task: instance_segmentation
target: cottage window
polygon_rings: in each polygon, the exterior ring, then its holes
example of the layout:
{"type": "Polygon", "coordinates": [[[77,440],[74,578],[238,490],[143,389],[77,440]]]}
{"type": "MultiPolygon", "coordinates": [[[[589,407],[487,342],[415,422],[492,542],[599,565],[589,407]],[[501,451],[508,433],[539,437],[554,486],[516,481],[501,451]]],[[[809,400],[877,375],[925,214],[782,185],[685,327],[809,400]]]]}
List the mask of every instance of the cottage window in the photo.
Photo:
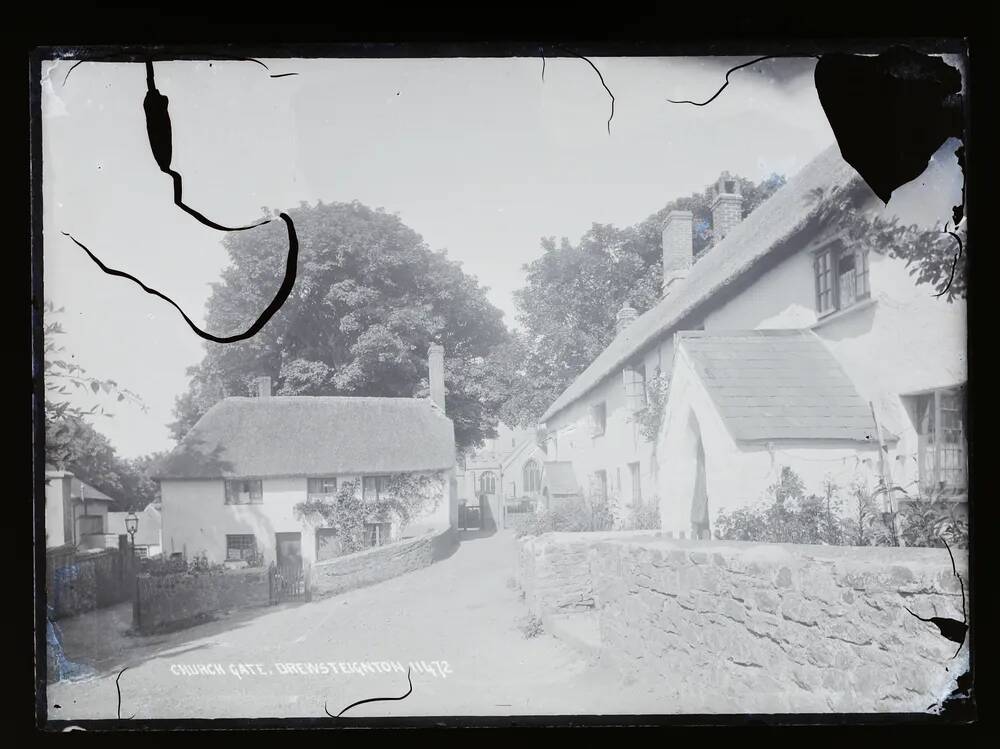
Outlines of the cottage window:
{"type": "Polygon", "coordinates": [[[606,428],[606,403],[602,402],[591,407],[592,435],[593,437],[604,435],[606,428]]]}
{"type": "Polygon", "coordinates": [[[226,561],[248,561],[254,558],[257,552],[256,540],[254,535],[250,534],[226,534],[226,561]]]}
{"type": "Polygon", "coordinates": [[[485,494],[492,495],[496,493],[496,477],[494,473],[490,472],[485,472],[480,477],[480,493],[485,494]]]}
{"type": "Polygon", "coordinates": [[[391,523],[381,523],[365,523],[366,538],[368,546],[380,546],[390,542],[391,538],[391,523]]]}
{"type": "Polygon", "coordinates": [[[923,491],[940,491],[955,495],[964,495],[967,489],[967,463],[963,414],[964,404],[964,387],[933,390],[907,397],[918,433],[918,465],[920,485],[923,491]]]}
{"type": "Polygon", "coordinates": [[[816,289],[816,304],[817,312],[822,315],[846,308],[870,296],[868,250],[849,250],[838,242],[819,251],[814,258],[814,269],[816,289]]]}
{"type": "Polygon", "coordinates": [[[523,490],[526,495],[531,495],[535,494],[540,490],[541,484],[541,474],[538,462],[532,459],[525,463],[523,469],[523,490]]]}
{"type": "Polygon", "coordinates": [[[646,373],[644,364],[626,366],[623,371],[623,379],[626,404],[630,411],[636,412],[645,408],[647,400],[646,391],[646,373]]]}
{"type": "Polygon", "coordinates": [[[365,476],[363,479],[363,499],[367,501],[375,501],[387,494],[389,485],[389,476],[365,476]]]}
{"type": "Polygon", "coordinates": [[[225,485],[226,496],[225,500],[226,504],[258,504],[262,503],[262,480],[226,480],[225,485]]]}
{"type": "Polygon", "coordinates": [[[628,464],[630,474],[632,502],[633,506],[640,506],[642,502],[641,489],[640,466],[639,462],[634,462],[628,464]]]}
{"type": "Polygon", "coordinates": [[[336,478],[308,478],[307,494],[309,499],[325,499],[334,497],[337,493],[338,485],[336,478]]]}

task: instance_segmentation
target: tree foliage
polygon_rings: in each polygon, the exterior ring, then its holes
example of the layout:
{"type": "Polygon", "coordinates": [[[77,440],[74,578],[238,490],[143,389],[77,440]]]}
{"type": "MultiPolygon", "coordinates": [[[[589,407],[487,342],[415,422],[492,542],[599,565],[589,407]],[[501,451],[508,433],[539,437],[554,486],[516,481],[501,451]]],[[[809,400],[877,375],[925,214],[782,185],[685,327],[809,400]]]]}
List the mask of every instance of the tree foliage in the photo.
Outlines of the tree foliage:
{"type": "Polygon", "coordinates": [[[65,333],[58,318],[65,311],[46,301],[43,328],[43,386],[45,398],[45,463],[59,470],[67,470],[117,501],[123,509],[140,509],[159,499],[158,485],[149,477],[158,455],[151,455],[129,460],[120,458],[110,442],[88,419],[99,417],[112,418],[107,402],[113,398],[115,403],[126,402],[146,409],[139,396],[110,379],[102,379],[89,375],[83,367],[71,361],[72,357],[58,341],[65,333]],[[79,404],[88,397],[98,399],[88,408],[79,404]]]}
{"type": "MultiPolygon", "coordinates": [[[[534,423],[563,390],[606,348],[615,335],[615,315],[626,300],[641,314],[662,297],[662,224],[670,210],[691,210],[694,218],[693,250],[697,258],[712,244],[711,213],[711,187],[702,192],[676,199],[640,223],[626,228],[594,223],[575,245],[564,237],[558,244],[553,236],[541,239],[542,255],[525,266],[527,284],[515,294],[523,332],[512,345],[520,352],[519,368],[511,372],[510,396],[501,413],[504,423],[523,426],[534,423]]],[[[738,176],[745,217],[786,182],[782,176],[773,175],[757,184],[738,176]]]]}
{"type": "MultiPolygon", "coordinates": [[[[484,289],[443,252],[430,251],[419,235],[394,215],[356,203],[301,205],[294,217],[300,245],[298,273],[293,293],[264,329],[251,339],[231,344],[207,344],[203,362],[190,369],[190,389],[176,401],[173,434],[179,440],[210,406],[227,395],[248,395],[255,376],[270,375],[278,395],[412,396],[427,390],[427,346],[436,341],[445,347],[447,403],[460,449],[476,445],[493,434],[502,394],[482,389],[483,364],[494,348],[508,341],[501,312],[487,300],[484,289]]],[[[231,262],[208,300],[207,327],[221,333],[245,326],[268,302],[278,286],[287,248],[283,228],[269,224],[253,231],[229,234],[224,241],[231,262]]]]}

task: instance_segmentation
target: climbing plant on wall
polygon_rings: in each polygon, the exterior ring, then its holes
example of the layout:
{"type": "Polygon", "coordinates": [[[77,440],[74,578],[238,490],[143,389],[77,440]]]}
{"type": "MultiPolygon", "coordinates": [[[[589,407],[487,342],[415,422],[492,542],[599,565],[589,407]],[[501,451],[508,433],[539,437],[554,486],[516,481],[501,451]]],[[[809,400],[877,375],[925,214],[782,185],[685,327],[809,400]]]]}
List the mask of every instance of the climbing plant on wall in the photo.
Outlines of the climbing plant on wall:
{"type": "Polygon", "coordinates": [[[395,522],[404,527],[414,518],[436,510],[444,495],[445,478],[442,472],[431,474],[415,474],[409,473],[393,474],[383,477],[375,496],[364,498],[361,481],[343,482],[333,497],[324,496],[306,500],[294,506],[294,511],[299,518],[335,531],[342,553],[352,553],[367,547],[366,525],[373,523],[395,522]]]}

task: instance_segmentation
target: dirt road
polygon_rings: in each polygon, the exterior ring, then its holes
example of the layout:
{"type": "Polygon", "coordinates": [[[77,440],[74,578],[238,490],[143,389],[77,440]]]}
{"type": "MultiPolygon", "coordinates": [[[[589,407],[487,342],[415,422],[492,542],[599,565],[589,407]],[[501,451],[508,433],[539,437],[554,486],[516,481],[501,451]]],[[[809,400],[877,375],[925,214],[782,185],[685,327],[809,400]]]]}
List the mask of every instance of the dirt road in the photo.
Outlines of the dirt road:
{"type": "Polygon", "coordinates": [[[408,688],[406,669],[411,668],[412,692],[405,700],[374,702],[352,708],[345,716],[518,715],[657,713],[666,711],[644,687],[624,685],[619,678],[546,633],[526,639],[517,625],[527,611],[512,583],[517,545],[510,533],[464,540],[453,556],[424,569],[372,586],[319,601],[237,613],[187,630],[155,638],[131,638],[122,634],[130,623],[127,605],[59,623],[66,657],[92,675],[49,685],[48,694],[50,719],[118,718],[118,693],[115,682],[120,672],[121,717],[161,718],[325,717],[324,706],[335,715],[358,699],[404,695],[408,688]]]}

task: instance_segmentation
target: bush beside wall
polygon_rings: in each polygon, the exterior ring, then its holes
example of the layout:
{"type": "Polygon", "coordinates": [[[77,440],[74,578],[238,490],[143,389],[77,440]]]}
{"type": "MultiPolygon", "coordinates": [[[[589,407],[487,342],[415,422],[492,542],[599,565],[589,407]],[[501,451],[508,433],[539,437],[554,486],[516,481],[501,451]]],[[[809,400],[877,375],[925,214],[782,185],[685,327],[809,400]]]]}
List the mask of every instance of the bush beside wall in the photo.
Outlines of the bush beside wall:
{"type": "Polygon", "coordinates": [[[314,597],[328,596],[383,581],[411,571],[425,567],[449,555],[457,544],[457,536],[452,528],[442,531],[432,532],[413,538],[316,563],[311,567],[311,589],[314,597]]]}
{"type": "MultiPolygon", "coordinates": [[[[941,635],[934,624],[917,620],[904,607],[925,618],[936,616],[963,620],[961,589],[944,549],[795,546],[713,541],[677,541],[634,533],[556,534],[524,540],[520,552],[520,580],[530,608],[539,613],[592,609],[598,617],[602,654],[623,671],[655,681],[669,701],[663,712],[923,712],[943,699],[961,659],[952,660],[958,646],[941,635]]],[[[957,570],[967,582],[967,567],[962,563],[957,570]]]]}

